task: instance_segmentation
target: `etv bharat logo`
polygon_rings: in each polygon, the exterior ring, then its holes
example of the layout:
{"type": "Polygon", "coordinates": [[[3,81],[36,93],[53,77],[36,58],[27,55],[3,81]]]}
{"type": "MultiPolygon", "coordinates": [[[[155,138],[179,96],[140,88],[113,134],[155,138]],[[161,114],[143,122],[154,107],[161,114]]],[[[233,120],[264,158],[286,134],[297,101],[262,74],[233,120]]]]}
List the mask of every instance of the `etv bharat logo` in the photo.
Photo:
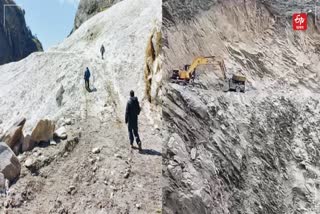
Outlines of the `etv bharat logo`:
{"type": "Polygon", "coordinates": [[[292,20],[293,24],[293,30],[307,30],[307,23],[308,19],[307,18],[307,14],[305,13],[296,13],[298,14],[293,14],[292,20]]]}

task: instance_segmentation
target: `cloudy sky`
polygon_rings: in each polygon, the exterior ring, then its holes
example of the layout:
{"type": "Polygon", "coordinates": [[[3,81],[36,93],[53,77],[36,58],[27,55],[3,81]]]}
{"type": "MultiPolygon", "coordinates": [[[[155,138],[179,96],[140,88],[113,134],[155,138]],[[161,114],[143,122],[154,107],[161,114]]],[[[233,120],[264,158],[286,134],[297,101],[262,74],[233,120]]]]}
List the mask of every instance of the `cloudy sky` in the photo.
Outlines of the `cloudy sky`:
{"type": "Polygon", "coordinates": [[[15,0],[15,2],[25,10],[26,14],[25,16],[27,24],[30,28],[34,34],[36,34],[39,39],[42,43],[45,49],[57,44],[67,37],[73,28],[73,24],[76,11],[78,6],[79,0],[15,0]]]}

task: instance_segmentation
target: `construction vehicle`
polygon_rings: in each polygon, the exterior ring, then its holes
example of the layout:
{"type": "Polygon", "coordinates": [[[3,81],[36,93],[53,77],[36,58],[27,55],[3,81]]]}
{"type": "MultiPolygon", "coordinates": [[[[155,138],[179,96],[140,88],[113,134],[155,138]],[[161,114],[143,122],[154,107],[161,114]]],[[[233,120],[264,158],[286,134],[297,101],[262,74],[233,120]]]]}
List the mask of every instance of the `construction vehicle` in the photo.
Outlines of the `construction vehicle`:
{"type": "MultiPolygon", "coordinates": [[[[227,78],[226,75],[226,68],[223,59],[219,57],[213,56],[209,56],[205,57],[197,57],[193,62],[191,65],[185,65],[183,70],[173,70],[173,73],[171,78],[172,82],[184,85],[186,85],[194,82],[196,69],[199,65],[216,65],[218,64],[221,70],[223,81],[224,79],[224,84],[223,91],[231,91],[244,92],[245,90],[245,86],[246,78],[244,75],[240,74],[234,74],[233,73],[232,78],[227,78]]],[[[215,69],[214,72],[216,72],[215,69]]]]}

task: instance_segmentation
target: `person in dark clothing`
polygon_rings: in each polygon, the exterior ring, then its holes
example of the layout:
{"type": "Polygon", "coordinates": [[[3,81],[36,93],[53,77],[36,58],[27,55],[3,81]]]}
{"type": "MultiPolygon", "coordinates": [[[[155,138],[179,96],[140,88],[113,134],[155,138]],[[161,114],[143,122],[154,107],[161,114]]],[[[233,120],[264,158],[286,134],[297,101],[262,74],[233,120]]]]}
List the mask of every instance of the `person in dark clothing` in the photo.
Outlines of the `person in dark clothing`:
{"type": "Polygon", "coordinates": [[[103,44],[100,49],[101,54],[102,58],[103,59],[105,58],[103,57],[105,52],[105,48],[103,44]]]}
{"type": "Polygon", "coordinates": [[[90,87],[89,80],[91,75],[88,67],[87,67],[85,72],[84,75],[85,82],[85,86],[88,92],[89,90],[90,92],[90,87]]]}
{"type": "Polygon", "coordinates": [[[138,98],[134,96],[134,91],[130,91],[130,98],[128,102],[127,103],[125,117],[125,121],[127,125],[128,123],[129,138],[131,146],[131,148],[133,148],[134,136],[136,139],[136,141],[139,147],[139,150],[142,151],[141,141],[138,132],[138,116],[140,113],[141,109],[139,103],[138,98]]]}

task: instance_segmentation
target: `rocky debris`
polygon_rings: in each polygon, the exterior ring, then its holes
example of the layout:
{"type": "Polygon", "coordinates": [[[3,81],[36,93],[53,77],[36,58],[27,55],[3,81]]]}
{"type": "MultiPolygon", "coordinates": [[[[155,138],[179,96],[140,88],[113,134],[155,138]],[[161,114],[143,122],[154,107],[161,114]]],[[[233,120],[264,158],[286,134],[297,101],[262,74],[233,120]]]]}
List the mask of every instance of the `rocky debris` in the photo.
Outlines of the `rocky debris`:
{"type": "Polygon", "coordinates": [[[68,140],[63,142],[64,144],[61,151],[59,152],[61,156],[65,156],[64,157],[68,156],[69,152],[72,152],[79,142],[79,137],[72,135],[74,136],[71,136],[68,140]]]}
{"type": "Polygon", "coordinates": [[[142,205],[139,203],[137,203],[136,206],[137,209],[141,209],[142,205]]]}
{"type": "Polygon", "coordinates": [[[92,169],[93,172],[96,172],[98,168],[98,166],[96,164],[92,169]]]}
{"type": "Polygon", "coordinates": [[[93,158],[89,158],[89,162],[92,164],[94,164],[96,161],[97,160],[93,158]]]}
{"type": "Polygon", "coordinates": [[[15,180],[19,177],[21,169],[21,166],[19,161],[13,152],[8,146],[6,143],[2,142],[0,142],[0,171],[4,176],[7,179],[11,182],[15,180]]]}
{"type": "Polygon", "coordinates": [[[70,118],[66,118],[63,122],[63,126],[68,126],[73,124],[71,119],[70,118]]]}
{"type": "Polygon", "coordinates": [[[44,142],[48,142],[53,139],[53,135],[55,130],[55,127],[54,122],[46,119],[44,120],[40,120],[35,127],[32,132],[31,137],[32,140],[37,143],[44,142]]]}
{"type": "Polygon", "coordinates": [[[101,150],[101,149],[97,147],[98,148],[93,148],[92,151],[93,154],[99,154],[101,150]]]}
{"type": "Polygon", "coordinates": [[[24,140],[23,137],[23,128],[26,121],[26,119],[24,118],[22,118],[19,120],[10,128],[8,130],[1,138],[0,140],[1,142],[5,142],[15,153],[16,155],[19,154],[19,153],[21,149],[20,149],[24,140]]]}
{"type": "Polygon", "coordinates": [[[68,157],[69,153],[70,152],[65,152],[63,155],[64,158],[68,157]]]}
{"type": "Polygon", "coordinates": [[[32,34],[31,30],[27,26],[24,16],[24,12],[22,8],[18,7],[6,7],[6,11],[4,9],[4,5],[16,5],[15,1],[11,0],[4,0],[0,2],[0,17],[4,17],[0,21],[0,50],[2,50],[0,53],[0,65],[11,62],[20,60],[26,57],[33,52],[39,51],[43,50],[42,46],[39,40],[34,36],[32,34]],[[6,13],[4,16],[4,10],[6,13]],[[5,20],[5,24],[3,23],[5,20]]]}
{"type": "Polygon", "coordinates": [[[122,156],[120,154],[116,153],[114,156],[117,158],[122,159],[122,156]]]}
{"type": "Polygon", "coordinates": [[[77,192],[76,189],[76,187],[72,185],[70,186],[69,187],[67,191],[68,194],[73,195],[77,192]]]}
{"type": "Polygon", "coordinates": [[[65,91],[63,86],[62,84],[57,92],[56,97],[56,102],[59,107],[62,105],[63,95],[65,91]]]}
{"type": "Polygon", "coordinates": [[[54,138],[63,139],[61,140],[66,140],[68,138],[67,131],[65,127],[61,127],[55,131],[53,135],[54,138]]]}
{"type": "Polygon", "coordinates": [[[26,168],[30,170],[30,172],[36,175],[38,174],[39,170],[43,167],[48,165],[53,161],[54,157],[50,157],[42,155],[41,153],[37,153],[37,155],[28,157],[25,162],[24,165],[26,168]]]}
{"type": "Polygon", "coordinates": [[[127,169],[126,170],[123,177],[126,179],[129,178],[131,171],[131,169],[129,168],[127,169]]]}

